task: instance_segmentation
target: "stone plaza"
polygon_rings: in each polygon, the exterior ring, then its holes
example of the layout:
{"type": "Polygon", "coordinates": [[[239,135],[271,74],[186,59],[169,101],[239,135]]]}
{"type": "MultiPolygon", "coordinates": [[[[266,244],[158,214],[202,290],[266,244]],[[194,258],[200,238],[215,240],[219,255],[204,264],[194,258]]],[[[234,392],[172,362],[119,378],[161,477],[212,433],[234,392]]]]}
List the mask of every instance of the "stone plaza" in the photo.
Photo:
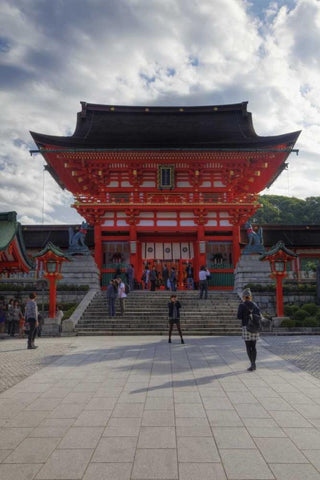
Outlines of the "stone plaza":
{"type": "Polygon", "coordinates": [[[39,338],[36,351],[26,350],[25,339],[4,340],[0,344],[2,367],[0,386],[0,478],[4,480],[77,480],[141,480],[164,479],[172,480],[273,479],[281,480],[320,479],[320,337],[263,337],[258,343],[258,360],[256,372],[247,372],[248,361],[241,337],[186,337],[186,345],[181,345],[175,336],[170,346],[165,337],[110,337],[39,338]]]}

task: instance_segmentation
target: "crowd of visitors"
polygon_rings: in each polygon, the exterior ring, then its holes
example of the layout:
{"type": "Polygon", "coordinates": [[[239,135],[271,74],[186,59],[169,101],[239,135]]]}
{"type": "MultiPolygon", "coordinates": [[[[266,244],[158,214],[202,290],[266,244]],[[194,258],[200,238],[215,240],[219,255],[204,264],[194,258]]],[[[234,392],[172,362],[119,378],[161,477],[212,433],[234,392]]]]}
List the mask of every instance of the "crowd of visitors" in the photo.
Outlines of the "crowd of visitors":
{"type": "MultiPolygon", "coordinates": [[[[180,279],[179,278],[179,273],[173,265],[169,270],[167,264],[163,264],[161,270],[157,269],[155,265],[151,266],[151,271],[149,265],[145,263],[141,279],[142,288],[146,290],[154,291],[159,288],[175,292],[178,288],[180,279]]],[[[206,266],[201,266],[200,270],[198,274],[198,278],[195,278],[194,273],[194,269],[190,261],[186,266],[183,273],[183,283],[188,290],[193,290],[199,287],[200,297],[206,299],[208,294],[208,283],[211,277],[210,273],[206,266]]],[[[120,272],[116,271],[114,277],[117,278],[121,273],[121,269],[120,272]]],[[[132,282],[132,287],[130,284],[130,291],[134,285],[134,276],[132,282]]],[[[127,277],[128,279],[128,274],[126,272],[127,277]]]]}
{"type": "MultiPolygon", "coordinates": [[[[41,337],[42,333],[42,329],[44,322],[44,317],[38,310],[36,299],[36,293],[30,293],[29,297],[24,305],[18,299],[10,299],[6,305],[5,296],[0,296],[0,339],[4,339],[8,336],[11,337],[15,337],[17,332],[18,338],[23,338],[27,337],[27,349],[36,349],[35,340],[36,336],[41,337]]],[[[59,334],[62,330],[62,322],[64,314],[62,307],[59,305],[56,312],[56,321],[59,328],[59,334]]]]}

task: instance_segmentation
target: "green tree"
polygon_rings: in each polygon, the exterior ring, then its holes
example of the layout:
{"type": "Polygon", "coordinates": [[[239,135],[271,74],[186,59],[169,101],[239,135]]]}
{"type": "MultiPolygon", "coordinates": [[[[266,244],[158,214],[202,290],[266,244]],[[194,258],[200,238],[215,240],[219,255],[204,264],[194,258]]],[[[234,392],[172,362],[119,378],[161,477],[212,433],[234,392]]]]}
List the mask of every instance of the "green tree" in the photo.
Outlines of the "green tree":
{"type": "Polygon", "coordinates": [[[258,198],[262,206],[251,219],[252,222],[260,224],[271,224],[294,225],[320,225],[320,197],[310,197],[305,200],[296,198],[276,195],[263,195],[258,198]]]}

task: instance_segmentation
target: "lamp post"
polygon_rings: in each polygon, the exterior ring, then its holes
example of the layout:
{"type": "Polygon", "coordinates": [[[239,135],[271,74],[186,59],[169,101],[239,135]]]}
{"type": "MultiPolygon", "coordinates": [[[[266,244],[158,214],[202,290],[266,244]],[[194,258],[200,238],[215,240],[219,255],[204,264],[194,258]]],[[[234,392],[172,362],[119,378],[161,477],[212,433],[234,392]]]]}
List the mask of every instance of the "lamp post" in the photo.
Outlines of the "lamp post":
{"type": "Polygon", "coordinates": [[[277,313],[277,317],[283,317],[283,294],[282,281],[287,275],[287,262],[293,258],[297,257],[298,255],[292,251],[286,248],[283,242],[280,241],[266,253],[261,256],[260,259],[262,261],[269,261],[271,269],[271,277],[276,278],[276,295],[277,313]]]}
{"type": "Polygon", "coordinates": [[[38,259],[38,266],[42,261],[44,272],[44,278],[49,281],[49,318],[55,318],[56,314],[56,291],[57,281],[61,279],[62,277],[61,271],[62,263],[66,261],[71,261],[67,256],[66,257],[60,249],[50,242],[49,241],[45,248],[38,254],[33,256],[38,259]]]}

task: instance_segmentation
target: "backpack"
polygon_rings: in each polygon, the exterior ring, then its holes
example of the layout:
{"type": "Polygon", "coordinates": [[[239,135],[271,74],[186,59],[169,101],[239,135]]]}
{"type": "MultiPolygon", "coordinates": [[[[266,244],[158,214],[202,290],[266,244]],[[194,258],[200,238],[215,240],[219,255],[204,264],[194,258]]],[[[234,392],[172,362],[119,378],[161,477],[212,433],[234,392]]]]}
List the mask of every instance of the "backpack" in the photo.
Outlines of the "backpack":
{"type": "Polygon", "coordinates": [[[246,327],[248,332],[251,333],[257,333],[261,331],[262,329],[262,316],[261,314],[254,311],[255,307],[251,309],[247,307],[249,313],[248,318],[248,323],[246,327]]]}
{"type": "Polygon", "coordinates": [[[130,292],[130,288],[128,284],[129,283],[125,283],[125,294],[129,294],[130,292]]]}

